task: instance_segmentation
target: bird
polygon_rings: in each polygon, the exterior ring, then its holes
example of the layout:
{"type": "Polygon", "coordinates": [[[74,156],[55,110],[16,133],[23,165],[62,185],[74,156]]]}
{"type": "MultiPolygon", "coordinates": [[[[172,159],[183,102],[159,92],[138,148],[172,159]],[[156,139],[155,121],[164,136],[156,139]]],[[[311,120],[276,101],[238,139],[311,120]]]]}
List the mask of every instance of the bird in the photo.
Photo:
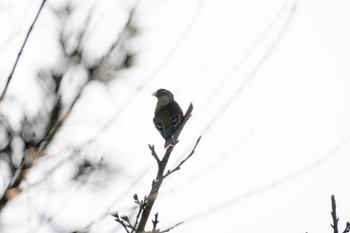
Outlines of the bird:
{"type": "Polygon", "coordinates": [[[155,110],[153,121],[156,128],[165,140],[164,148],[166,148],[170,145],[174,145],[175,143],[172,137],[176,130],[182,122],[183,116],[183,112],[178,103],[174,99],[174,95],[169,91],[165,89],[162,88],[151,94],[151,95],[155,96],[158,100],[155,110]]]}

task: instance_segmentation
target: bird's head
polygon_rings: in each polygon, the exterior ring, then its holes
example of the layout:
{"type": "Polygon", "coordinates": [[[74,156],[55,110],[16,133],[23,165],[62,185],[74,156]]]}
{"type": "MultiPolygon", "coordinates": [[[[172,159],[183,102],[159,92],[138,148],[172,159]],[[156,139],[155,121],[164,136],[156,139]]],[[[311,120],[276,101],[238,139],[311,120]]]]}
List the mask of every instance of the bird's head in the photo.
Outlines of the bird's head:
{"type": "Polygon", "coordinates": [[[174,98],[173,94],[169,91],[165,89],[158,89],[157,91],[151,94],[152,95],[156,97],[157,97],[157,99],[161,98],[162,97],[168,97],[169,99],[169,96],[171,100],[172,99],[174,98]]]}

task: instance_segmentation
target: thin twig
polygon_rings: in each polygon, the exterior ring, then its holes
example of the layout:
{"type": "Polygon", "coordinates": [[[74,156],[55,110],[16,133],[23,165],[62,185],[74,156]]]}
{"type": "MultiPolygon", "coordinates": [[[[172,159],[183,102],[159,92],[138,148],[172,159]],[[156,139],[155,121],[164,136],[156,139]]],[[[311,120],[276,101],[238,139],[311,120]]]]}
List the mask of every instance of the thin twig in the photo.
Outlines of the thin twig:
{"type": "Polygon", "coordinates": [[[80,88],[77,94],[72,102],[66,111],[67,112],[62,113],[62,114],[53,125],[52,127],[45,137],[40,145],[39,149],[40,151],[44,151],[48,146],[50,144],[54,137],[61,128],[66,120],[70,115],[74,108],[76,104],[82,95],[82,93],[85,89],[85,88],[89,83],[89,81],[86,81],[80,88]]]}
{"type": "Polygon", "coordinates": [[[155,151],[154,145],[150,145],[150,143],[148,146],[151,151],[152,156],[154,157],[157,162],[158,166],[159,166],[161,162],[156,152],[155,151]]]}
{"type": "Polygon", "coordinates": [[[31,33],[34,26],[42,10],[44,5],[46,2],[46,0],[43,0],[39,9],[26,35],[25,39],[19,52],[17,56],[16,60],[12,69],[9,75],[4,89],[2,93],[0,98],[0,102],[2,101],[5,96],[6,93],[10,82],[13,76],[15,70],[17,66],[19,60],[21,56],[25,46],[31,33]]]}
{"type": "MultiPolygon", "coordinates": [[[[331,198],[332,206],[332,210],[331,214],[332,216],[333,224],[331,224],[332,227],[334,231],[333,232],[333,233],[337,233],[339,232],[338,227],[339,217],[337,217],[336,212],[336,204],[334,195],[332,195],[331,198]]],[[[341,233],[346,233],[350,232],[350,222],[348,222],[347,221],[346,226],[343,232],[341,233]]]]}
{"type": "Polygon", "coordinates": [[[194,153],[197,146],[200,141],[202,136],[200,136],[197,140],[194,147],[193,148],[189,155],[177,165],[174,169],[170,170],[168,170],[168,172],[163,176],[163,180],[165,178],[176,171],[181,169],[181,167],[194,153]]]}
{"type": "Polygon", "coordinates": [[[131,232],[132,233],[136,232],[136,228],[138,224],[139,219],[144,208],[147,204],[147,199],[145,196],[144,200],[141,200],[141,203],[138,199],[137,194],[135,194],[134,197],[135,202],[139,205],[139,210],[136,216],[135,222],[133,228],[131,232]]]}
{"type": "Polygon", "coordinates": [[[347,233],[350,232],[350,222],[347,222],[346,225],[346,227],[344,231],[343,232],[343,233],[347,233]]]}
{"type": "Polygon", "coordinates": [[[130,230],[129,232],[128,227],[124,222],[122,218],[124,217],[119,217],[119,216],[118,212],[114,212],[110,214],[115,218],[115,221],[122,225],[127,233],[130,233],[130,230]]]}
{"type": "Polygon", "coordinates": [[[180,225],[184,223],[183,221],[181,222],[180,222],[173,226],[165,230],[160,232],[161,233],[169,232],[171,230],[180,225]]]}
{"type": "Polygon", "coordinates": [[[156,219],[152,220],[153,226],[153,230],[151,231],[156,232],[157,228],[156,230],[157,226],[158,222],[159,223],[158,217],[158,213],[155,214],[155,218],[156,219]]]}
{"type": "Polygon", "coordinates": [[[333,225],[332,223],[331,225],[334,231],[332,232],[337,233],[338,233],[338,223],[339,219],[336,214],[336,204],[334,195],[331,196],[332,207],[332,211],[331,213],[333,221],[333,225]]]}

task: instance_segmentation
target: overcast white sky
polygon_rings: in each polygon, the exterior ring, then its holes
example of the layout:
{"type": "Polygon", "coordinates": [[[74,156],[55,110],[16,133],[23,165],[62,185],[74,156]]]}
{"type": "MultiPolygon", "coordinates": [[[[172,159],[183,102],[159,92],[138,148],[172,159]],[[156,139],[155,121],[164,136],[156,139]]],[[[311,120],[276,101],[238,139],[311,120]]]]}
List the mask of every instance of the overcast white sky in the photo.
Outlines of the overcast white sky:
{"type": "MultiPolygon", "coordinates": [[[[93,193],[83,186],[78,192],[59,174],[54,177],[49,190],[42,187],[19,199],[1,214],[5,232],[58,232],[33,217],[32,213],[55,213],[52,222],[69,231],[84,226],[88,222],[84,216],[95,219],[102,214],[114,210],[127,211],[133,204],[132,196],[135,192],[142,196],[148,193],[157,168],[146,145],[154,144],[158,153],[163,153],[163,141],[151,123],[156,99],[149,94],[162,87],[171,90],[184,111],[191,101],[194,105],[193,116],[186,126],[170,161],[169,168],[186,156],[199,135],[203,136],[194,156],[180,170],[166,180],[153,210],[159,213],[160,227],[165,228],[182,221],[186,222],[171,232],[262,232],[277,233],[314,232],[321,233],[331,232],[330,196],[335,193],[341,230],[350,219],[350,180],[349,169],[350,157],[350,2],[345,0],[294,1],[260,0],[239,1],[209,0],[175,0],[159,1],[140,1],[136,13],[136,22],[142,30],[135,42],[139,55],[136,66],[108,85],[96,83],[89,86],[75,111],[49,151],[54,156],[65,156],[64,147],[93,138],[103,125],[122,109],[122,113],[89,149],[99,154],[101,150],[109,155],[109,160],[122,170],[110,187],[93,193]],[[136,178],[138,183],[129,185],[136,178]],[[130,100],[125,108],[124,100],[130,100]],[[140,85],[142,89],[135,94],[140,85]]],[[[15,119],[23,109],[31,115],[39,109],[41,96],[34,81],[34,72],[41,66],[53,66],[59,54],[54,39],[58,25],[49,10],[60,4],[58,0],[48,0],[21,59],[6,97],[17,104],[1,103],[0,108],[13,112],[15,119]]],[[[41,1],[3,1],[0,5],[0,87],[2,88],[25,35],[41,1]]],[[[105,0],[98,3],[94,29],[89,44],[90,53],[101,53],[104,43],[116,37],[103,27],[120,23],[115,15],[110,15],[111,7],[121,6],[121,19],[125,8],[133,3],[105,0]]],[[[90,232],[124,232],[111,217],[107,218],[92,228],[90,232]]],[[[74,1],[84,11],[95,2],[74,1]]],[[[35,180],[35,170],[29,178],[35,180]]]]}

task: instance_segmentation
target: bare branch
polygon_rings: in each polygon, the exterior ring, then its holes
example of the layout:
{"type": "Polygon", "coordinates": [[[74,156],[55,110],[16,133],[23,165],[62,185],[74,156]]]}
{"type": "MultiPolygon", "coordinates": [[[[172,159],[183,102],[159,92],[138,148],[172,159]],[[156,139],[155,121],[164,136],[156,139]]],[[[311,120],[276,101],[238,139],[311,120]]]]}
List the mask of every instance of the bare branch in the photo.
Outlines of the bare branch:
{"type": "MultiPolygon", "coordinates": [[[[152,187],[150,192],[147,198],[148,202],[147,206],[145,206],[145,208],[142,213],[141,219],[136,232],[138,233],[143,232],[154,204],[157,198],[159,190],[163,181],[164,177],[164,172],[171,154],[176,144],[173,146],[168,146],[164,155],[162,159],[159,163],[158,170],[156,178],[152,183],[152,187]]],[[[191,103],[188,108],[184,117],[180,125],[173,135],[173,140],[176,142],[183,128],[187,122],[191,115],[193,108],[193,104],[191,103]]]]}
{"type": "Polygon", "coordinates": [[[6,93],[10,82],[13,76],[15,70],[17,66],[19,60],[21,56],[25,46],[31,33],[34,26],[42,10],[44,5],[46,2],[46,0],[43,0],[39,9],[28,31],[24,41],[20,50],[17,56],[16,60],[12,69],[9,75],[4,89],[0,97],[0,103],[4,98],[6,93]]]}
{"type": "Polygon", "coordinates": [[[336,204],[334,195],[331,196],[332,207],[332,211],[331,213],[333,221],[333,225],[332,223],[331,225],[334,231],[332,232],[337,233],[338,233],[338,224],[339,218],[337,218],[336,213],[336,204]]]}
{"type": "Polygon", "coordinates": [[[43,140],[40,146],[40,151],[44,151],[51,142],[52,141],[54,137],[62,126],[73,110],[76,104],[82,95],[82,93],[85,88],[89,83],[89,81],[87,81],[81,86],[77,94],[65,113],[62,114],[52,126],[52,127],[43,140]]]}
{"type": "Polygon", "coordinates": [[[177,165],[174,169],[170,170],[168,170],[168,172],[162,177],[165,178],[176,171],[181,169],[181,167],[194,153],[196,148],[200,141],[202,136],[200,136],[197,140],[194,147],[193,148],[189,155],[177,165]]]}
{"type": "MultiPolygon", "coordinates": [[[[133,197],[135,202],[140,206],[138,214],[137,213],[135,224],[131,225],[128,218],[126,216],[120,217],[116,214],[112,214],[116,219],[125,229],[130,228],[132,229],[131,233],[144,233],[146,224],[158,195],[160,188],[165,177],[175,171],[180,169],[181,165],[185,163],[194,153],[197,146],[201,138],[201,135],[197,140],[194,147],[190,153],[176,168],[169,172],[165,176],[164,174],[168,161],[173,150],[176,145],[168,146],[162,159],[160,159],[155,150],[154,146],[149,144],[148,146],[151,151],[152,156],[154,157],[157,163],[158,167],[158,171],[156,177],[152,182],[151,189],[150,193],[147,195],[143,201],[139,200],[136,193],[133,197]],[[140,223],[137,222],[140,217],[140,223]],[[128,225],[126,223],[127,221],[128,225]]],[[[185,125],[189,119],[191,115],[193,108],[193,104],[191,103],[188,108],[184,117],[180,125],[173,135],[173,141],[177,142],[180,134],[185,125]]],[[[153,226],[152,233],[160,233],[161,231],[157,229],[158,219],[158,213],[156,213],[154,221],[152,219],[153,226]]],[[[182,223],[182,222],[174,226],[162,232],[167,232],[174,228],[182,223]]]]}
{"type": "Polygon", "coordinates": [[[161,162],[156,152],[155,151],[154,145],[150,145],[149,143],[148,147],[149,146],[150,151],[151,150],[152,157],[153,156],[157,162],[158,166],[159,166],[161,162]]]}
{"type": "Polygon", "coordinates": [[[343,233],[347,233],[350,232],[350,222],[347,222],[346,225],[346,227],[344,231],[343,232],[343,233]]]}
{"type": "Polygon", "coordinates": [[[158,217],[158,213],[155,214],[155,218],[156,219],[152,220],[153,226],[153,230],[152,231],[154,232],[158,229],[156,229],[158,222],[159,224],[158,217]]]}
{"type": "Polygon", "coordinates": [[[136,216],[135,222],[133,226],[133,228],[131,232],[131,233],[136,232],[136,228],[138,224],[139,219],[144,208],[147,205],[148,201],[147,203],[147,199],[145,196],[144,200],[139,201],[138,198],[137,194],[135,194],[134,197],[135,202],[139,205],[139,210],[136,216]]]}
{"type": "MultiPolygon", "coordinates": [[[[332,210],[331,214],[332,216],[333,224],[331,224],[332,227],[334,231],[332,232],[335,233],[339,233],[338,227],[339,217],[337,217],[336,212],[336,204],[334,195],[332,195],[331,198],[332,206],[332,210]]],[[[346,226],[343,232],[341,233],[346,233],[350,232],[350,222],[348,222],[347,221],[346,226]]]]}
{"type": "Polygon", "coordinates": [[[180,222],[173,226],[165,230],[160,232],[161,233],[169,232],[171,230],[180,225],[184,223],[183,221],[181,222],[180,222]]]}
{"type": "Polygon", "coordinates": [[[115,222],[116,221],[123,226],[126,232],[129,233],[130,233],[130,230],[129,232],[128,227],[125,223],[122,218],[124,217],[119,217],[119,216],[118,212],[114,212],[110,214],[115,218],[115,222]]]}

